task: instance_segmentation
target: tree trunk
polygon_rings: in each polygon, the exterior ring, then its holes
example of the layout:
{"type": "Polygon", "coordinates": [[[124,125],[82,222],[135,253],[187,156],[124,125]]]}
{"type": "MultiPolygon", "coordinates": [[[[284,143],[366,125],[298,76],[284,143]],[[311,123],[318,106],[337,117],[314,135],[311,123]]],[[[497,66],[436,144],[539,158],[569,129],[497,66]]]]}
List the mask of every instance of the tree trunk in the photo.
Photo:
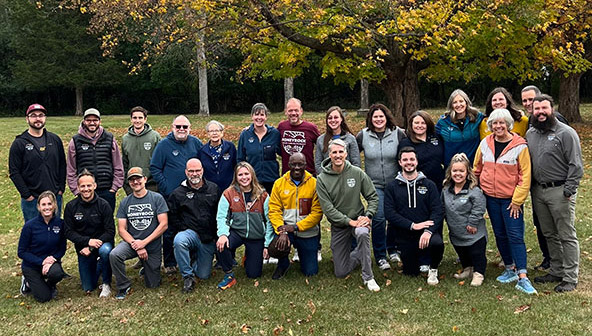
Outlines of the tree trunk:
{"type": "Polygon", "coordinates": [[[75,88],[76,102],[76,106],[75,115],[78,116],[82,116],[83,114],[83,88],[81,85],[77,85],[75,88]]]}
{"type": "Polygon", "coordinates": [[[291,78],[285,78],[284,81],[284,92],[285,100],[284,105],[286,105],[289,99],[293,98],[294,96],[294,79],[290,77],[291,78]]]}
{"type": "Polygon", "coordinates": [[[369,106],[369,85],[368,80],[364,79],[360,79],[360,110],[368,110],[369,106]]]}
{"type": "Polygon", "coordinates": [[[387,97],[389,106],[393,114],[398,125],[402,127],[406,127],[407,116],[419,109],[420,105],[420,98],[418,80],[418,72],[417,67],[414,61],[409,60],[404,66],[394,67],[385,67],[385,73],[386,77],[379,85],[387,97]]]}
{"type": "Polygon", "coordinates": [[[203,30],[200,30],[197,34],[197,58],[198,74],[199,96],[199,116],[210,116],[208,97],[207,65],[206,63],[205,46],[205,36],[203,30]]]}
{"type": "Polygon", "coordinates": [[[559,97],[559,111],[570,123],[575,122],[582,122],[582,119],[579,108],[580,104],[580,98],[579,94],[580,88],[580,79],[583,73],[569,74],[561,72],[560,74],[559,97]]]}

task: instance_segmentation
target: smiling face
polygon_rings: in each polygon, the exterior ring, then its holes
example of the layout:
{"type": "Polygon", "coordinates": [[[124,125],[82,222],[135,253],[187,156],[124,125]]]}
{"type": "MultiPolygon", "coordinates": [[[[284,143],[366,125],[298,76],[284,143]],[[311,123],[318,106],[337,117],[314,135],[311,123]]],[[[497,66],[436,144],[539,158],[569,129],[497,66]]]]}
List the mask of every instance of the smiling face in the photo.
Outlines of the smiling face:
{"type": "Polygon", "coordinates": [[[462,117],[466,111],[467,104],[463,97],[460,95],[458,95],[453,99],[452,106],[454,110],[458,116],[462,117]]]}
{"type": "Polygon", "coordinates": [[[182,142],[186,141],[191,130],[191,124],[187,118],[183,116],[176,117],[172,125],[172,131],[175,139],[182,142]]]}
{"type": "Polygon", "coordinates": [[[186,165],[185,173],[188,180],[192,187],[196,188],[199,187],[202,183],[203,172],[203,168],[201,162],[197,159],[190,159],[186,165]]]}
{"type": "Polygon", "coordinates": [[[306,160],[305,156],[301,153],[296,153],[291,156],[290,155],[288,166],[289,164],[290,172],[290,176],[293,180],[297,181],[301,181],[304,176],[304,172],[306,167],[306,160]]]}
{"type": "Polygon", "coordinates": [[[52,218],[57,207],[52,201],[50,197],[44,197],[38,200],[38,210],[44,219],[50,219],[52,218]]]}
{"type": "Polygon", "coordinates": [[[522,104],[528,115],[531,115],[533,112],[533,100],[536,95],[536,94],[535,90],[529,90],[521,93],[521,98],[522,104]]]}
{"type": "Polygon", "coordinates": [[[536,101],[532,103],[534,117],[540,122],[544,122],[548,119],[550,118],[553,113],[553,110],[549,101],[545,100],[541,101],[536,101]]]}
{"type": "Polygon", "coordinates": [[[301,105],[298,101],[294,99],[290,99],[286,105],[286,107],[285,114],[288,120],[291,125],[298,125],[302,123],[302,117],[303,111],[301,107],[301,105]]]}
{"type": "Polygon", "coordinates": [[[29,113],[26,118],[28,124],[30,128],[37,130],[40,130],[44,128],[46,120],[46,115],[43,111],[39,110],[34,110],[29,113]]]}
{"type": "Polygon", "coordinates": [[[86,131],[92,135],[92,134],[96,133],[100,125],[101,121],[97,116],[94,115],[90,115],[83,119],[83,127],[86,131]]]}
{"type": "Polygon", "coordinates": [[[135,194],[140,194],[144,191],[146,181],[146,177],[133,176],[128,179],[128,181],[129,185],[134,193],[135,194]]]}
{"type": "Polygon", "coordinates": [[[80,193],[82,199],[87,202],[90,201],[94,198],[94,194],[97,186],[93,177],[92,176],[84,175],[85,176],[81,176],[78,180],[78,189],[80,193]]]}
{"type": "Polygon", "coordinates": [[[207,131],[211,146],[216,146],[220,144],[222,140],[224,133],[223,129],[218,125],[214,123],[211,123],[208,127],[207,131]]]}
{"type": "Polygon", "coordinates": [[[251,191],[252,187],[251,184],[252,180],[252,176],[248,168],[244,167],[242,167],[237,170],[236,177],[236,179],[238,183],[241,190],[241,191],[246,192],[251,191]]]}
{"type": "Polygon", "coordinates": [[[416,154],[412,152],[405,152],[401,154],[401,158],[399,160],[399,165],[401,166],[403,173],[410,175],[416,172],[417,165],[417,161],[416,154]]]}
{"type": "Polygon", "coordinates": [[[327,116],[327,120],[326,120],[328,127],[332,134],[337,135],[337,134],[341,134],[341,124],[343,120],[339,111],[335,110],[334,110],[327,116]]]}
{"type": "Polygon", "coordinates": [[[506,98],[502,92],[498,92],[492,96],[491,107],[492,105],[493,110],[498,109],[505,109],[507,106],[507,102],[506,98]]]}
{"type": "Polygon", "coordinates": [[[385,131],[386,127],[386,118],[385,114],[382,110],[378,109],[373,112],[372,117],[372,124],[374,127],[376,132],[381,132],[385,131]]]}
{"type": "Polygon", "coordinates": [[[252,114],[251,118],[255,127],[264,127],[267,120],[267,116],[264,110],[259,110],[252,114]]]}
{"type": "Polygon", "coordinates": [[[452,164],[451,169],[451,177],[455,184],[459,185],[463,185],[466,181],[468,174],[467,168],[465,164],[461,162],[456,162],[452,164]]]}
{"type": "Polygon", "coordinates": [[[131,118],[131,123],[133,126],[135,132],[138,133],[144,130],[145,124],[147,120],[147,119],[142,112],[137,111],[132,113],[131,118]]]}
{"type": "Polygon", "coordinates": [[[347,154],[346,148],[342,146],[337,144],[331,144],[329,147],[329,157],[331,161],[332,165],[332,169],[336,171],[340,171],[344,165],[347,154]]]}
{"type": "Polygon", "coordinates": [[[495,136],[496,138],[501,139],[505,138],[509,133],[508,128],[508,126],[503,118],[498,119],[494,120],[491,123],[492,132],[495,136]]]}
{"type": "Polygon", "coordinates": [[[427,126],[427,125],[424,119],[420,116],[417,116],[413,118],[412,123],[412,129],[416,136],[420,136],[420,137],[426,134],[427,126]]]}

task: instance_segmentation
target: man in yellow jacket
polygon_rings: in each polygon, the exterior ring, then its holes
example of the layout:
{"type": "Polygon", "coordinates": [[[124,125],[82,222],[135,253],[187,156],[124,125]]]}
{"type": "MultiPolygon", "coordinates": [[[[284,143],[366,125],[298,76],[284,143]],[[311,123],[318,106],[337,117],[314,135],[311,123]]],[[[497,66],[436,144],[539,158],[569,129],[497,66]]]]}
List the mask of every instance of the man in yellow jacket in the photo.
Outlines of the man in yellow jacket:
{"type": "MultiPolygon", "coordinates": [[[[322,218],[322,212],[316,191],[316,179],[306,169],[306,157],[301,153],[294,153],[289,159],[289,170],[274,183],[269,202],[269,219],[272,225],[274,232],[278,237],[272,242],[280,250],[286,250],[293,244],[298,251],[301,271],[305,276],[311,276],[318,273],[317,251],[320,243],[320,222],[322,218]]],[[[287,255],[279,258],[277,267],[272,276],[274,280],[281,279],[286,273],[290,265],[287,255]]]]}

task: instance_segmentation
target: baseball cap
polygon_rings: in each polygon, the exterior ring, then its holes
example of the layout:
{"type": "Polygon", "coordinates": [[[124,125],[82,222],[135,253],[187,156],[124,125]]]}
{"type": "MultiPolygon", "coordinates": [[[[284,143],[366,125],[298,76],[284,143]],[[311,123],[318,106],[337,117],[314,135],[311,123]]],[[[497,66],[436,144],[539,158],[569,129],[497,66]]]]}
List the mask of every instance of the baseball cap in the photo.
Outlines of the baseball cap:
{"type": "Polygon", "coordinates": [[[138,167],[133,167],[128,170],[127,178],[129,179],[132,177],[144,177],[143,171],[142,168],[138,167]]]}
{"type": "Polygon", "coordinates": [[[36,111],[37,110],[41,111],[45,113],[47,113],[46,109],[41,105],[39,104],[31,104],[28,108],[26,112],[26,116],[28,116],[32,111],[36,111]]]}
{"type": "Polygon", "coordinates": [[[93,115],[99,118],[100,120],[100,113],[97,109],[93,108],[88,108],[84,113],[83,119],[84,118],[86,118],[88,116],[93,115]]]}

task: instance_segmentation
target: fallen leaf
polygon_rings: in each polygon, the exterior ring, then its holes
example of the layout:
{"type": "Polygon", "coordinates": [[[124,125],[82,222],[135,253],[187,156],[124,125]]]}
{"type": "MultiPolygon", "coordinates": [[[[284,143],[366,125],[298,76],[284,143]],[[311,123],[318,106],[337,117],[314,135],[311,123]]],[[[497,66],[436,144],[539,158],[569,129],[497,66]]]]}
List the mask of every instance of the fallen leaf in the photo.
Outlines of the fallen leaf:
{"type": "Polygon", "coordinates": [[[254,283],[254,287],[258,287],[259,286],[259,282],[257,279],[254,283]]]}
{"type": "Polygon", "coordinates": [[[465,283],[465,281],[459,281],[458,285],[461,286],[463,286],[465,283]]]}
{"type": "Polygon", "coordinates": [[[438,294],[440,299],[445,298],[445,294],[443,292],[439,292],[438,294]]]}
{"type": "Polygon", "coordinates": [[[474,307],[472,307],[471,310],[472,313],[476,313],[477,309],[474,307]]]}
{"type": "Polygon", "coordinates": [[[242,324],[241,327],[241,332],[246,334],[247,333],[250,331],[251,327],[246,324],[242,324]]]}
{"type": "Polygon", "coordinates": [[[307,278],[305,278],[305,281],[308,286],[309,284],[309,279],[307,278]]]}
{"type": "Polygon", "coordinates": [[[120,319],[119,322],[123,324],[127,323],[128,321],[128,319],[124,317],[120,319]]]}
{"type": "Polygon", "coordinates": [[[392,282],[390,279],[387,279],[385,283],[386,286],[390,286],[392,282]]]}
{"type": "Polygon", "coordinates": [[[263,291],[263,293],[268,293],[269,290],[266,288],[264,288],[263,291]]]}
{"type": "Polygon", "coordinates": [[[408,309],[403,309],[399,311],[400,313],[406,315],[408,313],[408,309]]]}
{"type": "Polygon", "coordinates": [[[202,319],[201,321],[201,325],[204,326],[208,325],[209,324],[209,320],[205,319],[202,319]]]}
{"type": "Polygon", "coordinates": [[[421,292],[423,290],[422,287],[420,287],[416,290],[419,292],[421,292]]]}
{"type": "Polygon", "coordinates": [[[313,301],[309,299],[309,300],[307,304],[307,305],[311,312],[311,315],[314,315],[316,311],[316,306],[313,301]]]}
{"type": "Polygon", "coordinates": [[[453,326],[452,329],[453,332],[458,332],[459,331],[459,327],[457,326],[453,326]]]}
{"type": "Polygon", "coordinates": [[[517,307],[514,312],[514,314],[519,314],[524,312],[529,309],[530,309],[531,306],[529,305],[524,305],[517,307]]]}
{"type": "Polygon", "coordinates": [[[496,297],[498,301],[502,301],[503,299],[504,298],[500,295],[497,295],[496,297]]]}

